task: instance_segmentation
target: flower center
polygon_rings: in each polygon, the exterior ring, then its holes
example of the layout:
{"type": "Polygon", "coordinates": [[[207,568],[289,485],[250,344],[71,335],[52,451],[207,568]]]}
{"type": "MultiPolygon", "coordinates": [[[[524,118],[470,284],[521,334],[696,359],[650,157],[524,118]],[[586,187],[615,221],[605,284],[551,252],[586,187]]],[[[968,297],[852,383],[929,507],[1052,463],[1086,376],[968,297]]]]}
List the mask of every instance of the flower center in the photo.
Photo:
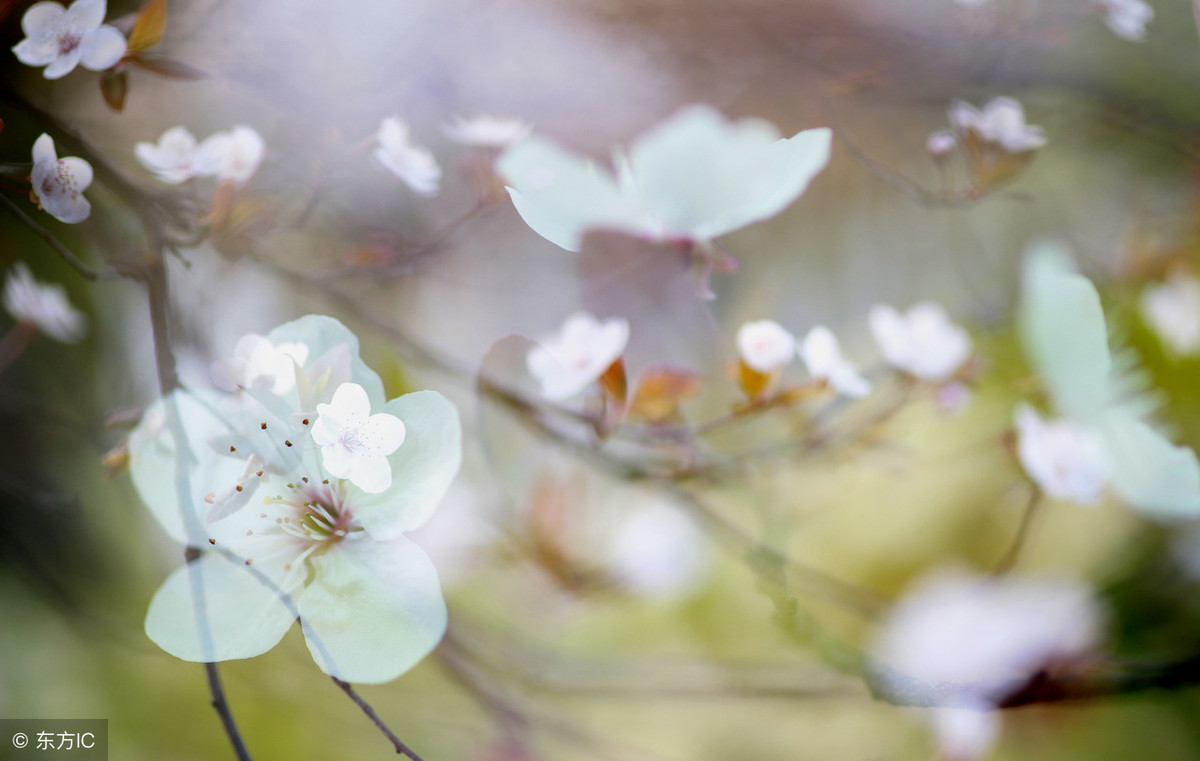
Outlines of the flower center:
{"type": "Polygon", "coordinates": [[[65,32],[57,36],[58,50],[60,56],[66,55],[77,49],[81,43],[82,38],[79,34],[72,32],[65,32]]]}

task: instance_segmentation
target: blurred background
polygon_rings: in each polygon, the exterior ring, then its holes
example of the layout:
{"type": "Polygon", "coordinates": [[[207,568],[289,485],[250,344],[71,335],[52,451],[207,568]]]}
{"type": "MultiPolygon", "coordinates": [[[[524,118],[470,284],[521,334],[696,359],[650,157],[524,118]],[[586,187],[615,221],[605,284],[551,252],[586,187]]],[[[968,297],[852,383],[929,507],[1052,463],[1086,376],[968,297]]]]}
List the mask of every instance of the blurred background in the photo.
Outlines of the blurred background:
{"type": "MultiPolygon", "coordinates": [[[[172,213],[196,222],[210,206],[212,189],[162,186],[134,157],[133,146],[181,123],[199,137],[245,123],[265,137],[265,159],[228,218],[169,257],[174,347],[185,383],[208,385],[208,367],[241,337],[313,311],[335,315],[356,331],[391,394],[434,387],[458,403],[467,427],[465,468],[434,522],[413,536],[438,565],[451,613],[451,635],[435,654],[394,683],[360,690],[394,731],[426,759],[881,760],[942,758],[923,712],[874,699],[862,681],[838,668],[841,649],[871,646],[887,607],[914,579],[942,566],[990,569],[1011,545],[1030,487],[1011,453],[1012,407],[1037,387],[1010,327],[1023,248],[1041,235],[1068,241],[1101,290],[1113,329],[1135,351],[1161,394],[1163,415],[1180,441],[1200,445],[1200,360],[1168,346],[1138,308],[1145,288],[1196,265],[1200,44],[1189,6],[1155,0],[1144,42],[1121,38],[1106,22],[1108,5],[1080,0],[735,0],[406,0],[400,3],[245,0],[170,0],[161,52],[204,75],[182,80],[131,67],[124,111],[107,108],[95,73],[80,69],[58,81],[0,55],[0,161],[21,164],[38,133],[69,128],[123,179],[91,186],[92,218],[69,228],[41,214],[37,220],[95,267],[141,255],[146,246],[129,198],[159,198],[172,213]],[[524,225],[490,173],[491,153],[457,144],[442,131],[458,115],[505,114],[598,161],[690,103],[773,122],[784,136],[825,125],[835,132],[830,164],[784,213],[719,240],[739,262],[737,273],[713,275],[714,301],[687,292],[660,299],[651,256],[598,297],[596,253],[568,254],[524,225]],[[690,422],[721,416],[740,398],[729,371],[741,322],[770,317],[798,334],[823,322],[877,382],[876,406],[790,408],[704,442],[717,474],[679,490],[630,481],[592,448],[623,455],[619,444],[573,446],[530,430],[520,412],[477,393],[480,367],[533,394],[515,354],[491,348],[511,334],[537,338],[557,329],[568,314],[594,304],[631,317],[668,359],[706,378],[704,390],[684,408],[690,422]],[[884,371],[865,319],[871,304],[907,305],[933,298],[970,329],[977,349],[968,405],[950,410],[931,388],[909,389],[884,371]],[[955,99],[981,106],[999,95],[1017,98],[1048,143],[1002,182],[980,183],[960,153],[935,161],[925,145],[955,99]],[[400,115],[444,170],[440,194],[422,199],[370,159],[380,119],[400,115]],[[850,421],[848,438],[765,457],[744,455],[801,438],[818,413],[850,421]],[[408,339],[438,351],[431,362],[408,339]]],[[[0,209],[0,267],[25,262],[41,280],[63,284],[90,327],[77,345],[37,339],[0,377],[0,717],[109,718],[111,759],[231,759],[199,667],[165,655],[141,631],[147,602],[182,554],[150,518],[120,466],[123,425],[159,393],[146,293],[136,282],[85,282],[16,217],[0,209]]],[[[1148,661],[1190,656],[1200,638],[1200,595],[1172,549],[1186,532],[1158,529],[1113,499],[1091,509],[1051,501],[1035,518],[1014,572],[1068,574],[1094,585],[1108,609],[1107,652],[1148,661]]],[[[316,667],[296,630],[261,658],[222,665],[231,705],[255,759],[389,758],[391,746],[316,667]]],[[[1200,691],[1183,687],[1006,711],[1003,734],[986,759],[1200,759],[1200,691]]],[[[28,2],[0,2],[0,36],[15,46],[28,2]]],[[[136,3],[111,2],[109,21],[138,12],[136,3]]],[[[19,183],[6,180],[1,192],[24,204],[19,183]]]]}

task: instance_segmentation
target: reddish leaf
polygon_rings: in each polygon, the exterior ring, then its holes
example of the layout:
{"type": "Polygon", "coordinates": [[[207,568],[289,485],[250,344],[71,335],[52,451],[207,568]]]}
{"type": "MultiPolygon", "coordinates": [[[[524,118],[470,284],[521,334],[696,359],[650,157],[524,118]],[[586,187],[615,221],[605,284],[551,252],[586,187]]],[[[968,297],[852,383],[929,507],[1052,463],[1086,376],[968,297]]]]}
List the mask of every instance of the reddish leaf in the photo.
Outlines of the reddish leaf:
{"type": "Polygon", "coordinates": [[[129,88],[127,71],[123,70],[111,70],[103,73],[100,79],[100,88],[105,102],[112,111],[120,113],[124,110],[129,88]]]}
{"type": "Polygon", "coordinates": [[[163,76],[177,79],[192,80],[207,78],[207,74],[195,68],[174,59],[162,55],[138,52],[128,57],[128,61],[147,70],[163,76]]]}

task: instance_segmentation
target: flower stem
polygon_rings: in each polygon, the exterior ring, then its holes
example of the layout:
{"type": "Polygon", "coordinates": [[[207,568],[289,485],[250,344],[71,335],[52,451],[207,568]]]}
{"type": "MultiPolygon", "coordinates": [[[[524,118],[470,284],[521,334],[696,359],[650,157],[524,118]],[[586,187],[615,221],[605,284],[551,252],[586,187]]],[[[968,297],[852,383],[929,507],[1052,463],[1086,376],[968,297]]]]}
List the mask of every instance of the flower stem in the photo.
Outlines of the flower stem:
{"type": "Polygon", "coordinates": [[[349,683],[331,676],[332,681],[347,694],[350,698],[376,726],[392,744],[397,754],[406,756],[413,761],[423,761],[423,759],[404,743],[382,720],[370,705],[353,688],[349,683]]]}

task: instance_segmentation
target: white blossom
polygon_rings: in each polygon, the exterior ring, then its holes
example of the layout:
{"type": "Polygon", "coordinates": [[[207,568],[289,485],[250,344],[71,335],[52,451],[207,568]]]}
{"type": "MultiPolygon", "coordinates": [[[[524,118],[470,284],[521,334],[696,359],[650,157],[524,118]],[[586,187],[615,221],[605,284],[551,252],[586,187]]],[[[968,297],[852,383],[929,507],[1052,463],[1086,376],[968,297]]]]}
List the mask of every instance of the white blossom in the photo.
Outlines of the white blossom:
{"type": "Polygon", "coordinates": [[[797,345],[794,336],[776,322],[771,320],[749,321],[740,327],[735,338],[742,361],[751,368],[761,373],[770,373],[787,365],[796,357],[797,345]]]}
{"type": "Polygon", "coordinates": [[[1100,501],[1108,480],[1108,466],[1104,451],[1103,439],[1095,432],[1077,425],[1066,419],[1045,421],[1028,405],[1022,404],[1017,407],[1015,415],[1018,457],[1024,469],[1044,493],[1053,498],[1064,499],[1083,505],[1091,505],[1100,501]]]}
{"type": "Polygon", "coordinates": [[[886,361],[894,367],[918,378],[935,382],[946,381],[969,358],[972,348],[970,337],[964,329],[951,321],[940,305],[932,302],[923,302],[912,307],[904,315],[888,305],[877,305],[870,310],[868,318],[871,331],[886,361]]]}
{"type": "Polygon", "coordinates": [[[158,179],[169,184],[178,184],[194,177],[216,175],[223,161],[229,133],[219,133],[198,145],[196,139],[186,127],[177,126],[164,130],[157,143],[139,142],[135,145],[135,155],[141,164],[155,174],[158,179]]]}
{"type": "Polygon", "coordinates": [[[259,133],[249,126],[239,125],[228,131],[215,133],[203,142],[197,150],[197,162],[209,173],[214,173],[218,179],[231,181],[240,184],[247,182],[256,172],[263,158],[265,150],[265,142],[259,133]]]}
{"type": "Polygon", "coordinates": [[[58,158],[52,137],[44,133],[35,142],[32,150],[33,166],[31,174],[32,188],[40,207],[52,216],[66,223],[79,223],[90,215],[90,203],[82,194],[93,180],[93,169],[86,160],[76,157],[58,158]]]}
{"type": "Polygon", "coordinates": [[[1153,20],[1155,15],[1152,7],[1143,0],[1098,0],[1100,7],[1104,14],[1106,23],[1117,36],[1129,41],[1139,42],[1144,40],[1146,35],[1146,26],[1153,20]]]}
{"type": "Polygon", "coordinates": [[[622,318],[612,318],[602,322],[588,312],[579,312],[569,316],[558,333],[544,337],[526,354],[526,366],[531,375],[539,381],[543,395],[550,400],[562,400],[572,397],[600,378],[610,366],[621,357],[629,341],[629,323],[622,318]]]}
{"type": "Polygon", "coordinates": [[[387,682],[408,670],[435,647],[446,629],[446,610],[436,573],[427,556],[403,535],[427,523],[461,464],[461,430],[455,408],[437,392],[418,391],[384,403],[382,381],[359,360],[357,339],[331,317],[309,316],[272,330],[264,339],[275,346],[303,345],[310,358],[291,389],[278,395],[266,386],[242,397],[244,404],[224,405],[222,395],[204,391],[177,391],[150,407],[129,439],[130,471],[141,498],[171,537],[198,550],[199,558],[172,573],[155,595],[146,618],[146,634],[164,650],[184,660],[206,662],[253,657],[273,648],[300,615],[310,652],[323,671],[348,682],[387,682]],[[387,459],[391,486],[375,494],[326,470],[319,448],[308,443],[319,409],[346,410],[335,389],[360,388],[369,406],[405,425],[406,439],[387,459]],[[179,454],[186,446],[185,481],[179,478],[179,454]],[[203,604],[194,597],[201,587],[203,604]],[[172,435],[181,428],[182,442],[172,435]]]}
{"type": "Polygon", "coordinates": [[[241,389],[265,389],[275,394],[283,394],[295,387],[295,368],[304,366],[308,356],[308,347],[299,343],[288,343],[276,346],[264,337],[256,334],[247,334],[235,344],[233,357],[217,360],[212,367],[213,382],[220,389],[232,392],[241,389]]]}
{"type": "Polygon", "coordinates": [[[75,342],[81,338],[85,330],[84,315],[71,306],[62,287],[58,285],[43,285],[37,281],[24,263],[18,263],[10,273],[5,285],[3,296],[4,307],[16,320],[34,325],[44,335],[62,342],[75,342]]]}
{"type": "Polygon", "coordinates": [[[1044,666],[1086,656],[1099,642],[1103,617],[1089,587],[1065,578],[1031,578],[978,576],[962,572],[945,572],[921,581],[893,608],[878,639],[875,652],[881,663],[894,672],[896,678],[942,687],[950,705],[992,706],[1021,687],[1044,666]]]}
{"type": "Polygon", "coordinates": [[[496,170],[505,179],[516,210],[535,232],[564,249],[578,251],[585,231],[596,229],[617,230],[641,237],[706,241],[777,214],[800,195],[829,159],[831,132],[826,128],[806,130],[784,140],[770,123],[753,119],[730,122],[709,106],[690,106],[634,140],[628,152],[614,152],[615,175],[541,137],[533,136],[512,145],[497,159],[496,170]]]}
{"type": "Polygon", "coordinates": [[[426,148],[415,145],[411,142],[408,125],[398,117],[388,117],[383,119],[376,134],[378,145],[374,153],[376,160],[405,183],[414,192],[421,196],[430,197],[438,193],[442,173],[432,153],[426,148]]]}
{"type": "Polygon", "coordinates": [[[809,372],[814,378],[826,380],[839,393],[850,398],[862,398],[871,392],[871,385],[843,355],[835,335],[826,326],[816,326],[809,331],[799,346],[799,353],[809,372]]]}
{"type": "Polygon", "coordinates": [[[974,133],[982,140],[999,146],[1009,153],[1019,153],[1036,149],[1045,145],[1046,139],[1043,130],[1039,127],[1026,124],[1023,108],[1019,102],[1009,97],[997,97],[988,102],[981,110],[963,101],[956,101],[950,106],[949,119],[952,127],[961,134],[974,133]]]}
{"type": "Polygon", "coordinates": [[[532,131],[532,125],[515,118],[482,114],[471,118],[457,117],[454,123],[442,127],[444,134],[452,140],[465,145],[485,147],[504,147],[528,137],[532,131]]]}
{"type": "Polygon", "coordinates": [[[1178,355],[1192,355],[1200,351],[1200,280],[1191,275],[1175,274],[1167,282],[1149,286],[1143,291],[1140,301],[1141,314],[1146,322],[1167,346],[1178,355]]]}
{"type": "Polygon", "coordinates": [[[985,707],[975,708],[956,707],[952,708],[935,708],[930,711],[930,719],[942,753],[947,761],[969,761],[981,757],[993,746],[999,735],[1001,724],[1000,713],[985,707]]]}
{"type": "Polygon", "coordinates": [[[405,425],[398,417],[382,413],[372,414],[370,401],[364,388],[354,383],[344,383],[337,388],[329,404],[318,404],[316,409],[318,417],[312,428],[312,438],[320,448],[323,467],[333,476],[346,479],[368,493],[381,493],[391,485],[391,468],[387,458],[401,446],[405,439],[405,425]]]}
{"type": "Polygon", "coordinates": [[[12,49],[22,63],[32,66],[45,66],[43,74],[46,79],[56,79],[66,75],[78,65],[96,71],[103,71],[117,64],[126,51],[126,40],[116,28],[102,23],[106,14],[106,0],[76,0],[67,9],[57,2],[47,1],[36,3],[29,7],[22,18],[22,28],[27,37],[12,49]]]}
{"type": "Polygon", "coordinates": [[[952,131],[945,129],[938,129],[928,135],[926,142],[926,151],[934,160],[940,160],[946,157],[957,145],[957,139],[952,131]]]}
{"type": "Polygon", "coordinates": [[[704,551],[704,536],[694,522],[678,506],[657,500],[635,500],[611,531],[607,540],[607,568],[630,591],[649,596],[667,596],[678,595],[694,587],[708,568],[710,559],[704,551]]]}

